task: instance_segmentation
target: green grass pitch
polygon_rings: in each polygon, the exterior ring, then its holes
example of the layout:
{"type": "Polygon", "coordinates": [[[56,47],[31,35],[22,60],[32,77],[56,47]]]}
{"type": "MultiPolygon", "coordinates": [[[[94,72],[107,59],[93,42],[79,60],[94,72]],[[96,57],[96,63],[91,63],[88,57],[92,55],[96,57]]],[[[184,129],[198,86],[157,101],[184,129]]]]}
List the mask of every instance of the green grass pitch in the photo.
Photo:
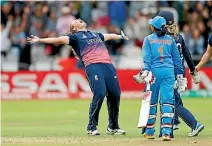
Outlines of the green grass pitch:
{"type": "MultiPolygon", "coordinates": [[[[120,127],[126,130],[127,134],[124,136],[111,135],[106,135],[105,132],[108,122],[107,110],[105,102],[103,105],[100,115],[98,130],[100,131],[101,135],[96,137],[88,136],[86,133],[86,128],[88,120],[88,108],[91,100],[57,100],[13,101],[2,101],[1,105],[2,107],[2,121],[1,125],[2,137],[2,142],[3,146],[66,146],[70,145],[83,146],[136,146],[171,146],[212,146],[212,98],[186,98],[184,101],[185,106],[192,111],[198,120],[205,125],[205,128],[199,136],[194,138],[188,138],[187,135],[190,130],[181,120],[180,129],[175,132],[175,138],[170,142],[164,142],[157,138],[151,141],[144,139],[137,128],[138,117],[141,103],[140,100],[121,100],[120,115],[120,127]]],[[[156,125],[156,134],[158,135],[159,124],[156,125]]]]}

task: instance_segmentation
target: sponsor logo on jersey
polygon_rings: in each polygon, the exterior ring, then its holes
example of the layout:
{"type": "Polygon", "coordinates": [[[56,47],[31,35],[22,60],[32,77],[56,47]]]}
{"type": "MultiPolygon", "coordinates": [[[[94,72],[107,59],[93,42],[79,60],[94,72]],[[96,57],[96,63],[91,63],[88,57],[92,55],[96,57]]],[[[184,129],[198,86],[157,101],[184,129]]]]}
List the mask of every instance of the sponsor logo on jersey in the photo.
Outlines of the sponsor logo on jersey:
{"type": "Polygon", "coordinates": [[[92,39],[86,40],[88,44],[97,43],[101,42],[103,41],[99,38],[96,38],[92,39]]]}
{"type": "Polygon", "coordinates": [[[151,45],[153,43],[160,44],[168,44],[169,45],[173,42],[170,40],[161,40],[157,39],[153,39],[149,41],[151,45]]]}

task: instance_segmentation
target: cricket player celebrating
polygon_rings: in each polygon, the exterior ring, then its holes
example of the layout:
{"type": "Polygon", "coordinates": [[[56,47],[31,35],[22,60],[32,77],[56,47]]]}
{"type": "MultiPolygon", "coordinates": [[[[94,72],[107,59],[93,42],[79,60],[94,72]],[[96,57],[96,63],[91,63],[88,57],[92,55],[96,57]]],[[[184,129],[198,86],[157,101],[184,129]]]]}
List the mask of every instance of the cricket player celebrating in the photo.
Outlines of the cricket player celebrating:
{"type": "MultiPolygon", "coordinates": [[[[163,10],[158,13],[158,16],[165,18],[166,22],[166,27],[167,34],[174,38],[178,48],[180,54],[183,67],[185,73],[184,59],[187,63],[190,70],[190,73],[193,79],[194,83],[196,83],[196,84],[200,82],[200,76],[195,67],[194,63],[192,59],[191,54],[185,43],[183,38],[179,33],[178,25],[174,22],[174,17],[172,12],[165,10],[163,10]]],[[[175,113],[174,124],[173,128],[174,130],[178,129],[178,124],[180,123],[178,119],[178,115],[191,129],[191,132],[187,135],[190,137],[197,136],[204,128],[204,126],[198,122],[197,121],[193,114],[187,109],[183,106],[183,103],[179,93],[178,94],[177,89],[174,90],[175,102],[175,113]]]]}
{"type": "Polygon", "coordinates": [[[175,71],[177,74],[176,87],[178,87],[178,92],[184,91],[187,85],[187,80],[183,76],[183,69],[180,57],[175,40],[171,37],[167,35],[165,29],[166,21],[163,17],[157,16],[149,20],[149,24],[151,25],[152,34],[145,37],[143,46],[142,51],[144,63],[144,69],[134,77],[135,81],[138,83],[144,82],[149,83],[152,81],[152,77],[149,77],[154,75],[156,79],[154,84],[151,85],[150,89],[152,93],[150,104],[149,116],[146,127],[144,130],[144,137],[150,139],[154,139],[155,126],[156,118],[158,97],[160,92],[160,101],[161,121],[161,125],[160,127],[162,135],[163,141],[170,141],[173,130],[172,128],[173,124],[174,110],[174,100],[173,100],[175,80],[175,71]]]}
{"type": "Polygon", "coordinates": [[[197,71],[198,70],[205,64],[209,61],[212,55],[212,33],[209,37],[208,41],[208,45],[207,49],[202,58],[198,65],[196,67],[197,71]]]}
{"type": "Polygon", "coordinates": [[[109,118],[109,123],[108,127],[106,131],[107,134],[121,134],[119,135],[125,134],[125,131],[120,129],[118,122],[119,109],[120,101],[120,95],[121,93],[116,73],[116,70],[111,61],[110,57],[106,48],[103,41],[112,40],[117,40],[121,39],[128,40],[128,39],[122,32],[122,35],[112,34],[104,34],[93,32],[88,31],[86,28],[86,24],[82,19],[77,19],[72,22],[70,26],[70,32],[72,33],[66,36],[62,36],[55,38],[39,38],[36,36],[32,36],[27,38],[28,42],[34,43],[38,42],[54,44],[61,44],[68,45],[72,46],[74,50],[78,56],[82,61],[85,67],[85,71],[92,91],[93,93],[93,97],[92,101],[90,105],[89,116],[89,123],[87,127],[87,133],[90,135],[97,135],[101,134],[97,131],[98,119],[100,110],[105,96],[107,96],[107,103],[109,118]]]}

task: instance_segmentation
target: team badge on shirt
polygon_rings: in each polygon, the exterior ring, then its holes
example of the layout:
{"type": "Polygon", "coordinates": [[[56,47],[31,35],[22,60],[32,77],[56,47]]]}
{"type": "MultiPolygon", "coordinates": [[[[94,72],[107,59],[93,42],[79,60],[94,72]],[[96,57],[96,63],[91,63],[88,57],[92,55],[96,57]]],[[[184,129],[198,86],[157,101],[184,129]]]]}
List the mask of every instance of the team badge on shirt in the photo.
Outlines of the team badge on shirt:
{"type": "Polygon", "coordinates": [[[98,76],[96,74],[94,77],[96,81],[98,80],[98,76]]]}

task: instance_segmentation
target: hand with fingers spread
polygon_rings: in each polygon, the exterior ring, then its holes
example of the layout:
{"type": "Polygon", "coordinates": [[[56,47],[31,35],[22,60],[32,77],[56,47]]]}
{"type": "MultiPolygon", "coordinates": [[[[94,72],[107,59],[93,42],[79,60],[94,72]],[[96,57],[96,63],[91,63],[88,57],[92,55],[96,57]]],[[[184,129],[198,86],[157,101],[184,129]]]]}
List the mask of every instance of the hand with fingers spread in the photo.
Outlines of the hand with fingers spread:
{"type": "Polygon", "coordinates": [[[32,37],[27,37],[27,42],[32,43],[34,43],[39,42],[40,38],[36,36],[32,35],[30,36],[32,37]]]}

